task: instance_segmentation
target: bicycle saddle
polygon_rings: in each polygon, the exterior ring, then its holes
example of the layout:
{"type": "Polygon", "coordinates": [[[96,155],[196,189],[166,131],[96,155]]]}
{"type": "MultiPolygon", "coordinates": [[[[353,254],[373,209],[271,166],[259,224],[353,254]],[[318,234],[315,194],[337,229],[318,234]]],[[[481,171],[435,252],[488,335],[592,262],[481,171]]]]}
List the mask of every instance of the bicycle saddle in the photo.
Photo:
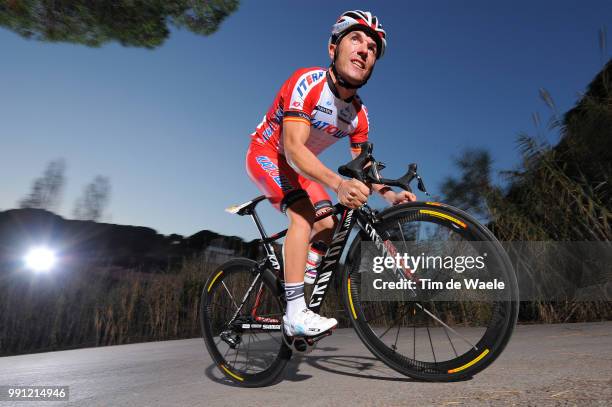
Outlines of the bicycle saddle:
{"type": "Polygon", "coordinates": [[[232,214],[236,214],[242,216],[250,214],[255,207],[260,202],[266,199],[266,195],[261,195],[251,200],[241,204],[233,205],[225,209],[225,211],[232,214]]]}

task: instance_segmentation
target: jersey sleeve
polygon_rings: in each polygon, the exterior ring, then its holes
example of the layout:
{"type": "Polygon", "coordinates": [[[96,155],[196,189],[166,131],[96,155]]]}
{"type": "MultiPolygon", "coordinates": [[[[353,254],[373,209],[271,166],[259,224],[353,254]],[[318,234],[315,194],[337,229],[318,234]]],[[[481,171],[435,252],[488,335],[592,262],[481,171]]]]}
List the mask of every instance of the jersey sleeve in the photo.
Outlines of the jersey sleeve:
{"type": "Polygon", "coordinates": [[[354,102],[357,112],[357,125],[353,133],[349,135],[350,141],[351,152],[354,158],[361,153],[361,144],[368,141],[369,129],[369,121],[366,107],[362,104],[360,100],[355,100],[354,102]]]}
{"type": "Polygon", "coordinates": [[[325,77],[325,71],[319,68],[311,68],[309,69],[302,69],[295,72],[286,82],[283,87],[283,121],[295,121],[302,122],[310,126],[311,122],[311,117],[324,85],[325,77]]]}

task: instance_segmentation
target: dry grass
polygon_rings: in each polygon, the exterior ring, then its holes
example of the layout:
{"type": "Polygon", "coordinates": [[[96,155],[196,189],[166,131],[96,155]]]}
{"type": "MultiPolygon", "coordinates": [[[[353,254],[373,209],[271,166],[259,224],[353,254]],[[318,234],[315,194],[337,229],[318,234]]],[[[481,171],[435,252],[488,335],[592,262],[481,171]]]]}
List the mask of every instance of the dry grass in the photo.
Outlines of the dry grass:
{"type": "Polygon", "coordinates": [[[36,276],[22,273],[5,276],[6,283],[0,286],[0,322],[0,355],[91,346],[122,344],[137,342],[195,337],[200,335],[198,309],[200,295],[205,279],[211,268],[196,259],[184,263],[182,267],[174,273],[162,274],[149,274],[132,270],[90,269],[70,273],[59,273],[55,281],[46,276],[36,276]]]}

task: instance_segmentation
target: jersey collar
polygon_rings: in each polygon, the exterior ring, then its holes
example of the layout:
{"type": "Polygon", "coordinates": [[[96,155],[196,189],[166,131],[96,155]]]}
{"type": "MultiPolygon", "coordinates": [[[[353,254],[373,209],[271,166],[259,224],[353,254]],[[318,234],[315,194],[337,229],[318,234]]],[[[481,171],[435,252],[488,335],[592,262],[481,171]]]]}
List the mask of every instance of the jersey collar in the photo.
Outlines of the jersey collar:
{"type": "Polygon", "coordinates": [[[343,99],[341,98],[337,89],[330,74],[329,69],[326,72],[326,79],[328,86],[336,98],[340,99],[348,103],[352,102],[353,98],[354,99],[355,95],[351,96],[347,99],[343,99]]]}

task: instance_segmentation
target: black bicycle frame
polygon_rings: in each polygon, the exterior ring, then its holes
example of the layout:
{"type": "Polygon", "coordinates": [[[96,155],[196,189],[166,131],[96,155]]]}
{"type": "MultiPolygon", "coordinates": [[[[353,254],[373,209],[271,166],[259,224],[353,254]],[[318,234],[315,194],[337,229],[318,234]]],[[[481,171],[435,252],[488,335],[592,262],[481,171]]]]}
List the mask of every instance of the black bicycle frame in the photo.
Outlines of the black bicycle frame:
{"type": "MultiPolygon", "coordinates": [[[[335,274],[340,258],[348,240],[351,231],[356,221],[358,215],[363,212],[347,208],[338,204],[338,210],[342,210],[342,215],[339,223],[334,233],[330,246],[319,267],[308,306],[312,310],[316,313],[318,313],[327,292],[335,274]]],[[[337,210],[335,206],[334,212],[337,210]]]]}
{"type": "MultiPolygon", "coordinates": [[[[316,218],[315,222],[330,216],[342,215],[337,226],[330,245],[319,267],[308,306],[312,310],[317,314],[329,289],[330,283],[334,281],[335,272],[337,271],[339,262],[352,230],[356,223],[369,237],[382,252],[385,258],[389,253],[389,248],[378,234],[373,225],[377,222],[375,214],[370,211],[350,209],[338,203],[334,206],[332,211],[316,218]]],[[[268,237],[255,210],[250,213],[261,235],[261,240],[266,252],[266,258],[263,263],[264,268],[266,266],[276,271],[281,281],[284,281],[282,261],[277,258],[272,243],[286,235],[287,229],[268,237]]],[[[398,276],[404,277],[403,271],[397,270],[398,276]]],[[[366,204],[363,208],[369,208],[366,204]]],[[[284,297],[284,293],[280,295],[284,297]]]]}
{"type": "MultiPolygon", "coordinates": [[[[334,233],[331,244],[318,270],[308,307],[317,314],[338,268],[339,261],[349,238],[351,231],[355,224],[360,228],[382,253],[383,258],[395,254],[397,250],[390,241],[383,241],[373,225],[380,222],[376,212],[370,209],[367,204],[356,210],[347,208],[340,204],[336,204],[331,211],[315,219],[315,222],[330,216],[334,216],[341,213],[342,215],[334,233]]],[[[252,282],[233,317],[227,325],[231,325],[236,319],[250,294],[261,276],[261,271],[270,268],[276,271],[282,283],[283,280],[283,267],[276,255],[271,243],[287,234],[286,229],[270,237],[267,236],[256,211],[252,208],[247,214],[252,217],[262,237],[261,241],[266,251],[266,259],[258,264],[260,271],[256,273],[256,277],[252,282]]],[[[240,323],[240,329],[267,330],[281,330],[277,320],[270,324],[260,323],[255,324],[245,323],[240,323]]],[[[461,336],[455,331],[417,301],[413,304],[442,325],[461,336]]],[[[396,266],[393,271],[398,280],[407,277],[404,270],[396,266]]],[[[279,295],[284,301],[285,295],[283,289],[279,287],[279,295]]],[[[250,312],[253,317],[256,317],[256,308],[250,312]]],[[[416,298],[416,293],[411,289],[412,296],[416,298]]],[[[477,348],[464,338],[469,344],[477,348]]]]}

